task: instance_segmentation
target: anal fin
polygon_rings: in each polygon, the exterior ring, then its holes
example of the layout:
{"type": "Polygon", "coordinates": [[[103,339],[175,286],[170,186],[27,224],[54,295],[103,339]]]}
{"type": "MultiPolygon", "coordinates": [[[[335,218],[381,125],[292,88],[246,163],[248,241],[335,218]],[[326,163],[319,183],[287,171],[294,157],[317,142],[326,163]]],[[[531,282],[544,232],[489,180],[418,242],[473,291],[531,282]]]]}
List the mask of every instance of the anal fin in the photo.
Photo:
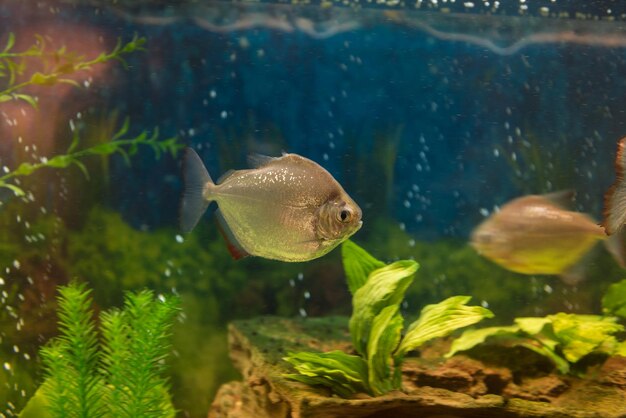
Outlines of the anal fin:
{"type": "Polygon", "coordinates": [[[227,247],[232,257],[236,260],[246,257],[250,255],[241,245],[237,240],[228,225],[219,208],[215,212],[218,227],[227,244],[227,247]]]}

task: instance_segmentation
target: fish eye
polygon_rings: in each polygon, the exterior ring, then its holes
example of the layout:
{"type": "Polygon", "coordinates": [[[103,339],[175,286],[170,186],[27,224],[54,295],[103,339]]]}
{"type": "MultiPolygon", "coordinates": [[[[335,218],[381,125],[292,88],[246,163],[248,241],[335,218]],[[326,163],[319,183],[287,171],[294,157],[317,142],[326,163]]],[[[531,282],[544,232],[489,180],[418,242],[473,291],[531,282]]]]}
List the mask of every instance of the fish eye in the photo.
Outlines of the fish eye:
{"type": "Polygon", "coordinates": [[[349,222],[351,217],[351,213],[350,211],[346,209],[342,209],[339,214],[339,220],[342,222],[349,222]]]}

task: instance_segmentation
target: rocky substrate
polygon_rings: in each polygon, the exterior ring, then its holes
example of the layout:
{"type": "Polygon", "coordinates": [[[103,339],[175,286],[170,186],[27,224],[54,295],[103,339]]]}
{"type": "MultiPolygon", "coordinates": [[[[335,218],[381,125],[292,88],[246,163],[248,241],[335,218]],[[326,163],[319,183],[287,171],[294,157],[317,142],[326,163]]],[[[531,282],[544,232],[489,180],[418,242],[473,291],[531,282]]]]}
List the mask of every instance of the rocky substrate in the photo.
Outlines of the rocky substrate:
{"type": "Polygon", "coordinates": [[[273,317],[234,322],[229,327],[230,355],[244,380],[227,383],[220,388],[209,413],[210,418],[368,418],[391,417],[440,418],[473,417],[611,418],[626,417],[626,357],[591,358],[583,378],[556,374],[547,360],[522,347],[493,350],[484,348],[467,353],[473,357],[459,355],[446,360],[441,356],[449,348],[449,341],[439,340],[421,350],[418,357],[407,358],[403,366],[403,390],[376,397],[360,394],[351,399],[344,399],[333,395],[324,387],[312,387],[284,378],[282,374],[294,372],[282,358],[289,351],[325,351],[340,349],[351,352],[346,318],[338,317],[293,320],[273,317]]]}

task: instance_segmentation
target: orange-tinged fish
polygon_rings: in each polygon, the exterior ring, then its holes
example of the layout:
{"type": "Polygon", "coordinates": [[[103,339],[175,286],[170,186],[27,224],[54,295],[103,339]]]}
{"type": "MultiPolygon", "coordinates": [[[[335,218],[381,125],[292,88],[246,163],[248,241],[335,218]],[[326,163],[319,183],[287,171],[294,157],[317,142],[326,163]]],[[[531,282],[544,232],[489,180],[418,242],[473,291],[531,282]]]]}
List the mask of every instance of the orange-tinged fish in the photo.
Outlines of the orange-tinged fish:
{"type": "Polygon", "coordinates": [[[616,173],[616,181],[609,189],[605,195],[604,219],[603,224],[606,230],[607,234],[611,235],[621,230],[626,222],[626,182],[624,175],[626,168],[626,155],[625,151],[626,145],[626,138],[622,138],[618,143],[617,154],[615,163],[616,173]]]}
{"type": "Polygon", "coordinates": [[[362,227],[361,210],[329,172],[314,162],[296,154],[286,154],[277,158],[258,156],[252,160],[254,168],[245,170],[231,170],[214,183],[199,157],[190,147],[185,150],[183,171],[185,186],[181,207],[181,229],[185,232],[191,232],[211,202],[216,202],[218,207],[216,214],[221,231],[227,241],[229,250],[235,259],[250,255],[290,262],[306,261],[320,257],[333,249],[362,227]]]}
{"type": "Polygon", "coordinates": [[[523,274],[536,274],[559,275],[565,282],[573,284],[585,278],[578,266],[582,258],[598,241],[603,241],[622,267],[624,264],[620,242],[615,239],[609,239],[603,228],[587,215],[565,209],[563,204],[572,193],[558,192],[547,195],[529,195],[512,200],[478,226],[471,234],[471,244],[478,252],[506,269],[523,274]]]}

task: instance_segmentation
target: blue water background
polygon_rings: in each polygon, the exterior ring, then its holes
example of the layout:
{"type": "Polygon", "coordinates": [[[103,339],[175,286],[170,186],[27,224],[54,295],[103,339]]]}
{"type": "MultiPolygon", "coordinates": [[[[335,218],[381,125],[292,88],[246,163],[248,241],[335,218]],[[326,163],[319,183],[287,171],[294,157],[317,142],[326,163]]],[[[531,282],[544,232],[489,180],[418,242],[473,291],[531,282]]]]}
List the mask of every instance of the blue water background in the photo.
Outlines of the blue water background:
{"type": "MultiPolygon", "coordinates": [[[[93,25],[104,29],[111,41],[130,38],[135,33],[148,38],[147,51],[128,57],[129,69],[114,68],[114,83],[99,88],[109,107],[129,116],[135,131],[158,127],[163,137],[177,135],[187,144],[197,147],[214,177],[231,168],[245,168],[245,154],[252,152],[270,153],[295,152],[316,160],[331,172],[364,208],[365,230],[369,219],[387,214],[420,239],[433,239],[444,236],[466,237],[487,211],[513,197],[529,192],[540,193],[555,187],[546,168],[548,184],[523,188],[516,179],[533,173],[516,173],[503,155],[517,148],[540,147],[546,164],[555,159],[573,167],[565,186],[579,190],[578,207],[599,217],[603,191],[611,181],[615,142],[626,132],[623,103],[626,91],[624,49],[565,44],[531,45],[510,56],[501,56],[482,46],[462,42],[439,40],[422,32],[388,22],[382,14],[379,21],[326,39],[315,39],[302,32],[285,33],[264,28],[215,34],[186,20],[168,25],[143,25],[126,20],[104,9],[95,17],[90,9],[68,8],[54,16],[58,20],[93,25]],[[372,139],[377,135],[391,135],[400,128],[390,203],[383,208],[371,204],[369,196],[384,180],[367,171],[354,171],[358,161],[376,157],[372,139]],[[234,166],[226,166],[216,145],[218,138],[233,142],[234,166]],[[523,142],[532,133],[534,143],[523,142]],[[241,47],[243,37],[249,46],[241,47]]],[[[147,151],[129,168],[118,159],[114,165],[110,205],[134,225],[149,229],[177,223],[177,197],[181,189],[177,160],[166,159],[156,162],[147,151]]],[[[18,13],[5,30],[15,30],[32,23],[32,15],[23,21],[18,13]]],[[[3,16],[14,12],[0,9],[3,16]]]]}

